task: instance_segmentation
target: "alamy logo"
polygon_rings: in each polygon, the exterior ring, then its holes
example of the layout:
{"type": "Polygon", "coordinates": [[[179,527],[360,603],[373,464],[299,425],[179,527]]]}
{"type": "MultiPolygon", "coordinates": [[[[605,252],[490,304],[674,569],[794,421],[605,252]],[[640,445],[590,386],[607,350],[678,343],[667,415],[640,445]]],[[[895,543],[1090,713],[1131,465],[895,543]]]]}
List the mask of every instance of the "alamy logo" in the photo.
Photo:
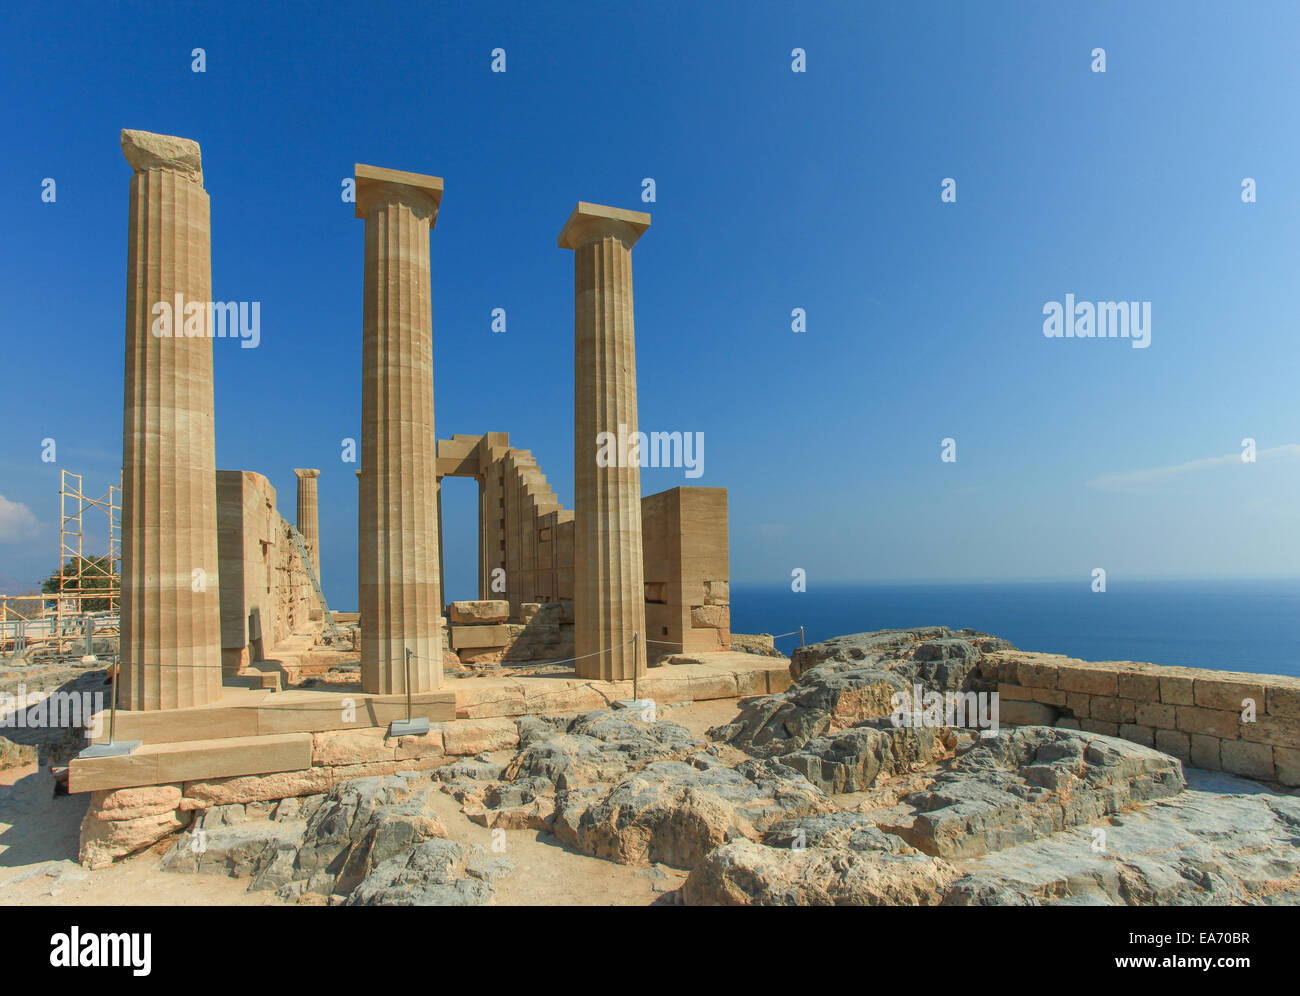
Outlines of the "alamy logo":
{"type": "Polygon", "coordinates": [[[57,933],[51,936],[50,964],[54,967],[82,968],[87,967],[130,967],[135,977],[149,976],[151,969],[151,933],[83,933],[74,925],[68,933],[57,933]]]}
{"type": "Polygon", "coordinates": [[[1151,343],[1151,302],[1124,301],[1090,302],[1076,302],[1073,294],[1066,294],[1064,304],[1051,300],[1044,305],[1042,313],[1047,316],[1043,324],[1043,335],[1048,338],[1129,338],[1133,348],[1147,348],[1151,343]]]}
{"type": "Polygon", "coordinates": [[[34,692],[29,694],[24,683],[16,687],[17,695],[0,692],[0,729],[9,728],[47,729],[60,728],[84,728],[92,739],[102,735],[103,692],[74,692],[56,691],[52,693],[34,692]]]}
{"type": "Polygon", "coordinates": [[[703,457],[704,441],[702,432],[637,432],[629,434],[627,425],[620,423],[617,434],[606,431],[598,433],[596,439],[597,449],[596,462],[599,467],[626,467],[685,468],[686,478],[699,478],[703,473],[703,457]]]}
{"type": "Polygon", "coordinates": [[[211,302],[185,301],[182,293],[175,293],[173,302],[159,301],[153,305],[151,312],[155,317],[150,329],[156,338],[240,338],[242,348],[256,348],[260,342],[260,302],[211,302]]]}
{"type": "Polygon", "coordinates": [[[999,729],[999,701],[997,692],[949,692],[927,691],[919,684],[914,684],[912,690],[893,693],[891,700],[891,724],[897,728],[979,728],[981,737],[994,737],[999,729]]]}

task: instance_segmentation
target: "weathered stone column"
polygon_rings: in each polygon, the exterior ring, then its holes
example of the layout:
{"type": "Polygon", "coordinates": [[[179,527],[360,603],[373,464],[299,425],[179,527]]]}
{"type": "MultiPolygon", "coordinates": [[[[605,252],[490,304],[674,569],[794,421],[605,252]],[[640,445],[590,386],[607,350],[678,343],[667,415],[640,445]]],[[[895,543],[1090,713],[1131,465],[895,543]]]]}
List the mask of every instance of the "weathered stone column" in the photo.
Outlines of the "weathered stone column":
{"type": "Polygon", "coordinates": [[[319,547],[318,491],[317,482],[320,473],[319,469],[294,469],[297,480],[297,499],[296,528],[302,536],[318,582],[321,583],[321,571],[319,547]]]}
{"type": "Polygon", "coordinates": [[[438,534],[429,242],[444,186],[440,178],[362,165],[356,165],[356,217],[365,218],[361,488],[359,536],[362,690],[371,693],[398,693],[406,690],[404,657],[408,648],[415,656],[411,663],[411,691],[439,688],[442,681],[438,534]]]}
{"type": "Polygon", "coordinates": [[[139,710],[200,706],[221,698],[221,659],[213,384],[213,352],[208,305],[211,298],[209,195],[204,191],[199,144],[187,139],[124,130],[120,138],[124,155],[132,167],[128,244],[122,490],[121,706],[139,710]]]}
{"type": "Polygon", "coordinates": [[[576,665],[578,676],[611,680],[632,678],[635,667],[646,668],[646,647],[640,477],[635,453],[629,461],[626,443],[638,431],[631,249],[650,224],[650,215],[580,202],[559,235],[559,247],[575,250],[575,523],[574,603],[576,665]]]}

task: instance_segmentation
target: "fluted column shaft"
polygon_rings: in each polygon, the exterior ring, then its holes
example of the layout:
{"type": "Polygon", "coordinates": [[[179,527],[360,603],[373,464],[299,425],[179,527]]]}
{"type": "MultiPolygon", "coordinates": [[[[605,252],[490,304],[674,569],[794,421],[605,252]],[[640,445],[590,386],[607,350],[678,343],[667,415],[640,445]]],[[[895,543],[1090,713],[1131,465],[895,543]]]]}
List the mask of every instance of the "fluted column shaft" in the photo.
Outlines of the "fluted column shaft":
{"type": "Polygon", "coordinates": [[[362,689],[375,694],[405,692],[405,655],[408,648],[415,656],[410,665],[412,692],[438,688],[442,682],[436,462],[434,411],[429,240],[441,193],[441,179],[357,166],[357,214],[365,219],[363,338],[362,443],[360,498],[360,608],[362,623],[362,689]]]}
{"type": "Polygon", "coordinates": [[[221,663],[214,428],[213,351],[207,307],[211,294],[209,198],[203,187],[198,144],[187,140],[138,132],[123,132],[123,151],[132,166],[128,244],[122,491],[121,705],[130,709],[151,710],[205,705],[221,697],[221,663]],[[182,313],[171,315],[170,335],[162,335],[165,312],[175,308],[180,294],[182,313]],[[183,305],[202,305],[187,319],[183,305]]]}
{"type": "Polygon", "coordinates": [[[319,544],[318,490],[317,481],[321,472],[317,469],[294,469],[297,480],[297,498],[296,521],[297,528],[302,537],[318,582],[322,584],[319,544]]]}
{"type": "Polygon", "coordinates": [[[650,223],[648,215],[580,203],[561,236],[561,246],[575,250],[575,419],[574,423],[575,515],[574,601],[576,670],[579,676],[607,680],[629,679],[646,665],[646,647],[640,477],[636,456],[623,446],[638,431],[631,247],[650,223]],[[597,460],[603,446],[605,455],[615,459],[597,460]]]}

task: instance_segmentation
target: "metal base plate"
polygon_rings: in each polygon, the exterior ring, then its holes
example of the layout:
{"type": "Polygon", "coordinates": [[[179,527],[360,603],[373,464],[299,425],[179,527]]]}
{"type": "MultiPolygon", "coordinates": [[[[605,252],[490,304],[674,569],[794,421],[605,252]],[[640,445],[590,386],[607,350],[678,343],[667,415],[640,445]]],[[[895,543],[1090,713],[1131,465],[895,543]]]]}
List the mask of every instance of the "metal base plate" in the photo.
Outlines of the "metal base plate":
{"type": "Polygon", "coordinates": [[[615,700],[613,704],[616,709],[625,709],[640,713],[644,713],[648,710],[653,711],[655,708],[655,700],[648,698],[615,700]]]}
{"type": "Polygon", "coordinates": [[[142,741],[134,740],[132,741],[120,741],[90,745],[77,755],[78,759],[83,759],[129,755],[142,745],[142,741]]]}
{"type": "Polygon", "coordinates": [[[412,719],[395,721],[389,726],[387,737],[416,736],[427,734],[431,728],[428,718],[414,718],[412,719]]]}

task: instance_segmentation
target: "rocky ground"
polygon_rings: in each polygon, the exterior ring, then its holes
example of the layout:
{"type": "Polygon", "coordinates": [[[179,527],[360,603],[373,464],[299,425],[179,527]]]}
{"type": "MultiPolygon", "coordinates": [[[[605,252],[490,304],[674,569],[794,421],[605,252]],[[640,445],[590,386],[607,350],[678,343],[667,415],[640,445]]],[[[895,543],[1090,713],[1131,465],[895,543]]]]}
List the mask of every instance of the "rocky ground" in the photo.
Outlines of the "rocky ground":
{"type": "Polygon", "coordinates": [[[91,901],[97,879],[134,866],[139,887],[168,890],[163,881],[204,884],[211,901],[370,905],[594,904],[1109,905],[1300,904],[1300,795],[1257,782],[1184,768],[1176,758],[1125,740],[1067,729],[1028,725],[985,736],[964,728],[897,728],[887,719],[892,694],[918,684],[932,691],[990,691],[979,669],[980,655],[1009,646],[987,634],[931,628],[847,636],[796,651],[791,667],[799,679],[787,692],[743,701],[698,703],[651,714],[603,710],[570,717],[522,717],[518,749],[456,760],[440,769],[346,782],[324,794],[276,803],[209,808],[187,833],[103,872],[85,872],[58,857],[60,837],[30,838],[40,805],[34,774],[0,793],[0,901],[91,901]]]}

